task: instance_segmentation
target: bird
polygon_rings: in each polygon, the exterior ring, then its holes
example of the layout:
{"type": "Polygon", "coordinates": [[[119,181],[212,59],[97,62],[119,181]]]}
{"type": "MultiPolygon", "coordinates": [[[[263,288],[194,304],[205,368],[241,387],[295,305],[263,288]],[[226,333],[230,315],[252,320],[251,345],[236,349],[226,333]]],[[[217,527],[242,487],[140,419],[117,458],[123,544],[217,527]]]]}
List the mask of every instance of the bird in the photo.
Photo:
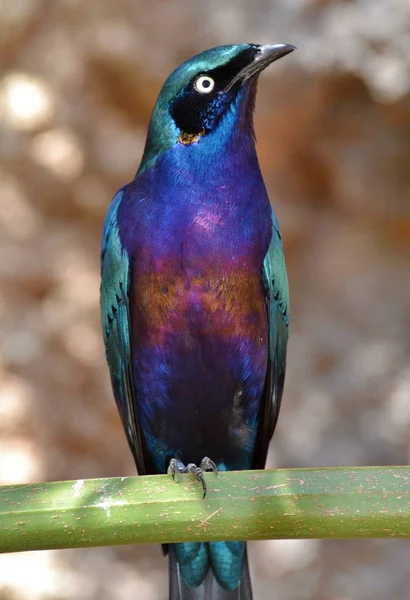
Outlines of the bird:
{"type": "MultiPolygon", "coordinates": [[[[207,492],[204,471],[263,469],[279,413],[284,384],[289,324],[289,295],[286,265],[279,225],[270,203],[257,158],[253,118],[258,76],[267,66],[296,49],[290,44],[263,45],[243,43],[213,47],[185,61],[165,80],[152,113],[141,163],[133,180],[118,191],[108,209],[103,228],[101,255],[101,323],[113,391],[130,449],[140,475],[190,472],[197,480],[203,495],[207,492]]],[[[246,546],[243,541],[173,543],[163,548],[169,556],[169,600],[251,600],[252,594],[246,546]]]]}

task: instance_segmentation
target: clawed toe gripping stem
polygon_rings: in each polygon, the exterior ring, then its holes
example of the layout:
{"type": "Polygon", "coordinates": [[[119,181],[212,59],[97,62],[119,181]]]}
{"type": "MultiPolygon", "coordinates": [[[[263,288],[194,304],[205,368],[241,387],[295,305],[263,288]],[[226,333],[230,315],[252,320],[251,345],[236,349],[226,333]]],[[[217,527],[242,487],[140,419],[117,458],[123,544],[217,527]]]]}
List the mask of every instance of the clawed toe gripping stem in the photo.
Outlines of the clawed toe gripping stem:
{"type": "Polygon", "coordinates": [[[186,466],[179,460],[175,458],[171,459],[167,471],[167,473],[172,475],[173,479],[175,479],[175,475],[181,473],[190,473],[194,475],[198,481],[202,484],[203,492],[203,499],[205,498],[207,491],[206,483],[204,478],[203,473],[207,471],[212,471],[217,475],[217,469],[216,465],[212,460],[205,456],[201,461],[199,468],[195,463],[190,463],[186,466]]]}

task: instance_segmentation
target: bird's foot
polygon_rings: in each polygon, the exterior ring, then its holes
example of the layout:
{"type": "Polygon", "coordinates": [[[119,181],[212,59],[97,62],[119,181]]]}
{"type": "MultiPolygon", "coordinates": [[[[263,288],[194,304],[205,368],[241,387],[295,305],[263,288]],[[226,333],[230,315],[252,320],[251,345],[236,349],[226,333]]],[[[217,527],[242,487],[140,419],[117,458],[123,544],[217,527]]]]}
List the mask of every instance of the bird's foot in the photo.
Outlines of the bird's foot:
{"type": "Polygon", "coordinates": [[[216,475],[217,471],[217,468],[215,464],[212,460],[205,456],[201,461],[199,468],[195,463],[190,463],[186,466],[179,460],[175,458],[171,459],[167,471],[167,473],[172,475],[173,479],[175,479],[175,475],[181,473],[190,473],[194,475],[198,481],[202,484],[203,492],[203,498],[205,498],[207,490],[206,483],[204,478],[203,473],[207,471],[213,471],[216,475]]]}

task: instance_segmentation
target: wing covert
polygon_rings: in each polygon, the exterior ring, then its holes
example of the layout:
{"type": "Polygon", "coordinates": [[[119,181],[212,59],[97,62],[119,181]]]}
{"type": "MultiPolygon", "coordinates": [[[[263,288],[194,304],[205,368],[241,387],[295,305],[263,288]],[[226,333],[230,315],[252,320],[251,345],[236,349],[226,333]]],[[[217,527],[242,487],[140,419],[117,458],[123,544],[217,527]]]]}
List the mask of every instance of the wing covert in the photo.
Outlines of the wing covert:
{"type": "Polygon", "coordinates": [[[288,336],[289,316],[289,294],[287,274],[282,242],[276,217],[272,210],[272,236],[270,245],[263,263],[262,275],[266,296],[266,304],[268,321],[269,349],[267,374],[260,415],[258,431],[254,455],[253,468],[259,469],[264,468],[270,441],[274,431],[279,414],[286,370],[286,356],[288,336]]]}
{"type": "Polygon", "coordinates": [[[117,212],[124,193],[124,187],[115,196],[110,207],[105,220],[103,232],[101,260],[101,292],[100,297],[101,319],[106,356],[110,371],[112,385],[115,397],[127,438],[140,474],[146,474],[145,449],[136,414],[136,401],[132,373],[130,330],[129,298],[128,294],[130,285],[130,258],[121,243],[117,218],[117,212]]]}

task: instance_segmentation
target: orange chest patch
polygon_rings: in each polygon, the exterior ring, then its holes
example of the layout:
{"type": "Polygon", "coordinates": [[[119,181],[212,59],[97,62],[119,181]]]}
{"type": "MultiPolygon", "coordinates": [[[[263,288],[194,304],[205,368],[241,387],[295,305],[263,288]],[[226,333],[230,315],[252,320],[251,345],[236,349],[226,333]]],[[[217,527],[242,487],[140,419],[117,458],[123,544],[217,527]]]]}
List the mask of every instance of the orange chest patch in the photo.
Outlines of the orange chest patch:
{"type": "Polygon", "coordinates": [[[224,337],[243,336],[261,340],[264,336],[267,328],[264,292],[260,276],[237,272],[228,276],[214,275],[206,275],[188,278],[183,275],[172,275],[160,273],[152,273],[136,278],[132,286],[131,303],[131,312],[134,323],[154,343],[160,344],[166,341],[166,337],[181,331],[189,330],[205,335],[214,335],[224,337]]]}

